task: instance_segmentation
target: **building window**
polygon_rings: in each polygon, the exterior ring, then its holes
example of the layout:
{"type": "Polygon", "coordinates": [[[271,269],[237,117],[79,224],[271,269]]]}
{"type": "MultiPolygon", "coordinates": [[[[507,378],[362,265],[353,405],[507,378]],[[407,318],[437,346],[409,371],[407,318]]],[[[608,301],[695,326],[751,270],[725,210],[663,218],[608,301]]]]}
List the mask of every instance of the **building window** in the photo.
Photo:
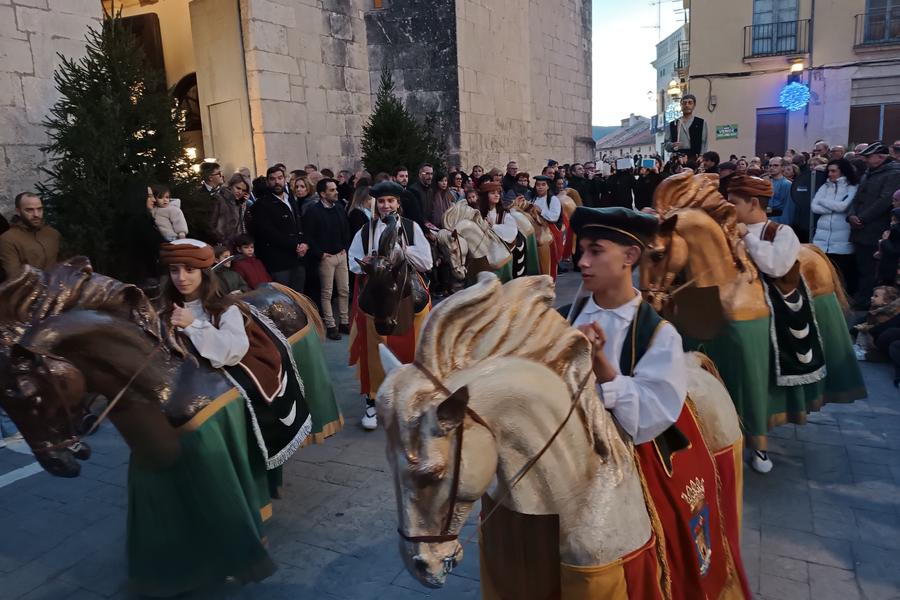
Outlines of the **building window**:
{"type": "Polygon", "coordinates": [[[752,44],[752,56],[760,56],[790,54],[798,51],[798,0],[754,0],[753,11],[752,44]]]}
{"type": "Polygon", "coordinates": [[[864,29],[862,43],[867,44],[876,44],[888,42],[900,42],[900,0],[867,0],[864,18],[864,29]]]}
{"type": "Polygon", "coordinates": [[[900,103],[885,104],[862,106],[852,106],[850,110],[849,137],[849,147],[861,143],[870,143],[876,140],[884,140],[887,144],[900,139],[900,103]]]}
{"type": "Polygon", "coordinates": [[[756,142],[755,155],[762,157],[765,153],[770,152],[778,156],[783,155],[787,145],[788,113],[785,109],[777,108],[768,108],[764,109],[757,109],[756,136],[756,142]]]}

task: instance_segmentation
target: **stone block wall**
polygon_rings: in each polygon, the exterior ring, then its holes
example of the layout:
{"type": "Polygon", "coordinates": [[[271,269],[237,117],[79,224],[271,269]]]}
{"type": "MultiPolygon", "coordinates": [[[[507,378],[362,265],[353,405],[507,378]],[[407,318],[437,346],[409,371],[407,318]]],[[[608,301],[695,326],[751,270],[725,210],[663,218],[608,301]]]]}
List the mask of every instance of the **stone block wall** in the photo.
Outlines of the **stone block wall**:
{"type": "Polygon", "coordinates": [[[524,171],[534,169],[533,138],[540,124],[534,122],[533,92],[529,48],[531,44],[528,3],[520,0],[458,0],[456,17],[458,30],[460,115],[462,144],[462,166],[467,169],[478,163],[488,169],[495,166],[503,169],[508,161],[517,160],[524,171]]]}
{"type": "MultiPolygon", "coordinates": [[[[451,164],[458,159],[460,150],[460,97],[458,90],[460,84],[457,66],[457,22],[455,16],[455,0],[390,0],[381,8],[368,10],[365,17],[369,59],[369,83],[373,97],[378,92],[383,67],[391,71],[395,85],[395,92],[412,114],[423,121],[426,116],[434,116],[436,132],[444,139],[451,164]]],[[[416,165],[406,165],[413,170],[416,165]]]]}
{"type": "Polygon", "coordinates": [[[529,11],[531,85],[532,89],[534,130],[532,154],[539,164],[544,165],[549,157],[561,162],[582,161],[592,158],[585,143],[591,136],[592,61],[591,54],[591,0],[557,0],[553,2],[530,0],[529,11]]]}
{"type": "Polygon", "coordinates": [[[257,172],[264,172],[267,165],[280,161],[297,168],[307,163],[335,169],[358,167],[362,126],[371,111],[365,26],[362,11],[371,3],[366,0],[241,0],[243,36],[256,165],[257,172]]]}
{"type": "Polygon", "coordinates": [[[90,27],[97,27],[102,13],[100,0],[0,0],[0,211],[9,218],[15,195],[22,191],[32,190],[43,175],[39,168],[47,165],[47,156],[39,149],[49,141],[41,124],[58,97],[53,81],[53,73],[60,62],[57,52],[69,58],[80,58],[85,52],[84,37],[90,27]]]}

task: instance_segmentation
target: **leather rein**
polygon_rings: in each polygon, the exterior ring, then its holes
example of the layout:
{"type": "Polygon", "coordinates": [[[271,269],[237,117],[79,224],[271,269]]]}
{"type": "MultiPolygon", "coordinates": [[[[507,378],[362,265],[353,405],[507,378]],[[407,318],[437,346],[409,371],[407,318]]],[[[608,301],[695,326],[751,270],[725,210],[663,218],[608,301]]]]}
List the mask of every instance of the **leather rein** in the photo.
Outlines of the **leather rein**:
{"type": "MultiPolygon", "coordinates": [[[[461,473],[461,466],[465,417],[456,428],[456,442],[454,453],[449,505],[440,533],[432,535],[410,535],[398,527],[398,534],[405,540],[412,543],[441,543],[455,541],[459,538],[459,532],[453,532],[452,527],[457,505],[461,473]]],[[[470,542],[480,529],[491,517],[516,486],[535,465],[551,446],[565,427],[576,408],[581,394],[588,382],[592,371],[588,370],[572,397],[569,409],[565,417],[545,444],[512,478],[505,492],[498,497],[492,510],[483,518],[473,534],[466,540],[466,544],[470,542]]],[[[413,361],[413,365],[430,380],[437,389],[448,397],[453,394],[430,370],[418,361],[413,361]]],[[[488,423],[480,415],[467,405],[464,413],[474,421],[487,429],[496,441],[496,436],[488,423]]]]}

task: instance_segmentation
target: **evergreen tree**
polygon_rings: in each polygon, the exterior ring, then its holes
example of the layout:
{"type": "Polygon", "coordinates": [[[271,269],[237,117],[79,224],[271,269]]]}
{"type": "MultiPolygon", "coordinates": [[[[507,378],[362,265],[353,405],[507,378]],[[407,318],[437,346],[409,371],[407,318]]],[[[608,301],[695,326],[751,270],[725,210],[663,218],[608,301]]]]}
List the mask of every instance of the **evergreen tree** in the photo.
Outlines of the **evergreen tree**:
{"type": "Polygon", "coordinates": [[[367,170],[373,175],[379,172],[389,172],[398,165],[404,165],[411,169],[415,169],[423,163],[431,163],[437,171],[442,171],[446,152],[445,146],[433,131],[433,118],[426,118],[425,123],[421,124],[408,112],[394,92],[394,83],[390,72],[386,67],[382,72],[380,84],[373,113],[363,128],[362,149],[362,160],[367,170]]]}
{"type": "Polygon", "coordinates": [[[45,203],[48,219],[62,234],[64,256],[79,254],[89,256],[96,270],[127,280],[135,267],[124,258],[135,255],[130,250],[143,234],[146,243],[155,244],[159,241],[145,226],[149,221],[146,205],[146,185],[157,182],[173,185],[190,177],[189,164],[179,136],[182,120],[164,86],[163,74],[150,66],[134,35],[125,27],[118,16],[106,16],[99,30],[91,29],[86,36],[86,55],[77,61],[65,58],[54,74],[55,85],[61,95],[44,123],[51,141],[43,150],[52,156],[46,180],[38,186],[45,203]]]}

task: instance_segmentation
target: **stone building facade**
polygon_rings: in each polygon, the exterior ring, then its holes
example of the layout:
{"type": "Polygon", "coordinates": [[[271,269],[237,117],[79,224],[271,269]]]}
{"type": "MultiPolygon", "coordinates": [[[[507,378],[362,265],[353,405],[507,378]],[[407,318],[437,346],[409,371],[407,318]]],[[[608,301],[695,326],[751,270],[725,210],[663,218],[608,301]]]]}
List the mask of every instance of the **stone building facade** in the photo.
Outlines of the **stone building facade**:
{"type": "MultiPolygon", "coordinates": [[[[451,164],[502,166],[510,159],[533,171],[551,157],[564,162],[589,159],[593,153],[590,124],[591,92],[591,0],[270,0],[114,0],[125,18],[139,21],[145,46],[165,69],[167,85],[195,111],[195,129],[187,133],[188,145],[197,149],[198,158],[217,158],[227,172],[245,165],[257,174],[277,160],[297,169],[308,162],[337,169],[359,167],[362,127],[370,115],[382,68],[390,69],[405,104],[420,118],[433,115],[450,154],[451,164]]],[[[86,29],[97,24],[111,0],[0,0],[0,155],[5,160],[0,175],[0,209],[7,213],[16,192],[34,187],[48,158],[39,149],[48,140],[40,123],[57,97],[51,80],[60,53],[70,58],[83,55],[86,29]]]]}

